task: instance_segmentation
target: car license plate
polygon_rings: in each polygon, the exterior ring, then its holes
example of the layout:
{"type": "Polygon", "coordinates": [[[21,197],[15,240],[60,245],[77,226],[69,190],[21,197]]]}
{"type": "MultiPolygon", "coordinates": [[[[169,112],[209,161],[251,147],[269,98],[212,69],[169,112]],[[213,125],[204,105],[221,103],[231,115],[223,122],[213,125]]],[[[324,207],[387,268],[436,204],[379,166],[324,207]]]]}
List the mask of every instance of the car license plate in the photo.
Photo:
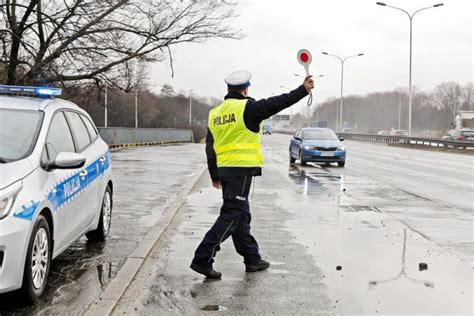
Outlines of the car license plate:
{"type": "Polygon", "coordinates": [[[324,157],[330,156],[334,156],[334,152],[332,151],[322,151],[320,156],[326,156],[324,157]]]}

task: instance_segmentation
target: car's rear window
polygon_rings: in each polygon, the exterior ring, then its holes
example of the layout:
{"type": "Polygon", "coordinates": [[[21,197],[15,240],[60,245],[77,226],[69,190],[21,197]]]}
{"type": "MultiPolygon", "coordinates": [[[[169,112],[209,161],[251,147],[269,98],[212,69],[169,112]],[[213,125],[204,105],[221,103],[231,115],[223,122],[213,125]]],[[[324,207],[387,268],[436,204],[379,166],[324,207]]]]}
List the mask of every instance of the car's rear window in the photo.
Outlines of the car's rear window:
{"type": "Polygon", "coordinates": [[[22,159],[28,157],[34,149],[43,119],[43,112],[39,111],[30,110],[0,109],[0,162],[5,163],[22,159]]]}

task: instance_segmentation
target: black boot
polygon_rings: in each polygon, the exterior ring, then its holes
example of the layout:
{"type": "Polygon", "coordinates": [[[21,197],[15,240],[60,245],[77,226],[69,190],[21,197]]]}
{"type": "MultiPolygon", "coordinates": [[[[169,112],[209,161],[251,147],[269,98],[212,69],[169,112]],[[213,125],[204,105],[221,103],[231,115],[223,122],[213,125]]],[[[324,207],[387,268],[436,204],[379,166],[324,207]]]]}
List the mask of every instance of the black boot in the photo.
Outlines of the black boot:
{"type": "Polygon", "coordinates": [[[196,265],[198,264],[192,263],[190,266],[190,268],[196,272],[204,275],[209,279],[217,279],[221,278],[222,274],[221,272],[215,271],[212,267],[210,268],[206,268],[196,265]]]}
{"type": "Polygon", "coordinates": [[[267,269],[270,265],[270,263],[262,259],[258,262],[258,263],[250,265],[246,265],[246,272],[255,272],[267,269]]]}

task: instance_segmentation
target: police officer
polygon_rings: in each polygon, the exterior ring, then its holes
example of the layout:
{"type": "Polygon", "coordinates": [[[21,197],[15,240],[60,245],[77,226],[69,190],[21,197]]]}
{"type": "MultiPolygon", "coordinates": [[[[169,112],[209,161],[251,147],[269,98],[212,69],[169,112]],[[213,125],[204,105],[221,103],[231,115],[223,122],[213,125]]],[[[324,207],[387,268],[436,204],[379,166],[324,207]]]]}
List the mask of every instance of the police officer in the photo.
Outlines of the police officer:
{"type": "Polygon", "coordinates": [[[252,178],[262,174],[263,160],[260,141],[260,129],[263,121],[296,103],[307,95],[314,87],[314,83],[310,76],[306,77],[302,85],[289,93],[256,101],[248,96],[248,89],[250,85],[251,73],[244,71],[238,71],[230,74],[225,80],[229,89],[224,102],[210,111],[206,146],[207,162],[213,186],[217,189],[222,189],[223,201],[219,216],[196,250],[195,255],[190,267],[195,271],[211,279],[217,279],[221,277],[221,273],[214,270],[213,265],[215,255],[220,249],[220,244],[231,235],[236,250],[244,259],[247,272],[255,272],[269,268],[270,263],[261,258],[257,242],[250,232],[251,217],[248,199],[252,178]]]}

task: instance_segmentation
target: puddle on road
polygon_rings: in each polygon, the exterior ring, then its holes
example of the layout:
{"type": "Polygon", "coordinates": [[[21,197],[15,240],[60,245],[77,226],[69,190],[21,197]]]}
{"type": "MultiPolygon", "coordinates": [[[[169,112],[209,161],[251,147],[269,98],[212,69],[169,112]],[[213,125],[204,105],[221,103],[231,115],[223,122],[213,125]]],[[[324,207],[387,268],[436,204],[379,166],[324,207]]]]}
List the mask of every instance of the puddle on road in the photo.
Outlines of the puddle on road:
{"type": "MultiPolygon", "coordinates": [[[[293,192],[281,197],[276,203],[296,216],[288,224],[288,229],[294,233],[297,239],[307,250],[325,274],[324,279],[336,304],[333,309],[338,313],[460,313],[472,310],[472,268],[467,260],[460,259],[406,224],[403,220],[391,216],[401,214],[402,219],[408,216],[407,210],[413,210],[413,206],[421,205],[426,208],[430,208],[426,201],[378,182],[370,181],[363,177],[356,181],[352,177],[325,172],[320,168],[290,166],[287,175],[294,184],[293,192]],[[345,192],[346,187],[350,193],[345,192]]],[[[445,221],[436,211],[430,210],[428,218],[411,213],[412,218],[417,218],[418,229],[423,222],[429,225],[427,229],[444,229],[441,220],[436,222],[435,218],[445,221]]]]}
{"type": "Polygon", "coordinates": [[[473,294],[472,279],[472,269],[468,261],[463,261],[427,239],[381,212],[368,211],[366,212],[342,212],[339,219],[328,222],[300,216],[288,224],[300,243],[306,246],[308,253],[312,256],[325,275],[325,283],[330,290],[331,296],[339,302],[336,307],[337,313],[451,313],[464,313],[471,310],[471,299],[473,294]],[[426,263],[427,270],[423,264],[420,270],[420,263],[426,263]],[[337,266],[343,267],[337,270],[337,266]]]}
{"type": "Polygon", "coordinates": [[[110,262],[104,261],[103,251],[106,243],[95,244],[87,243],[84,238],[73,245],[53,261],[48,280],[48,286],[44,294],[38,302],[31,306],[25,305],[20,296],[16,293],[12,293],[0,295],[0,315],[19,314],[32,314],[43,313],[48,314],[53,306],[57,312],[58,306],[63,306],[64,310],[72,311],[76,305],[78,309],[82,307],[81,300],[87,301],[86,298],[102,291],[109,282],[115,276],[119,267],[119,262],[110,262]]]}
{"type": "Polygon", "coordinates": [[[343,175],[333,174],[328,172],[324,172],[313,170],[306,168],[300,168],[294,165],[290,165],[290,168],[288,174],[289,178],[296,184],[298,189],[301,190],[304,196],[319,195],[326,193],[327,194],[330,189],[335,186],[339,186],[341,191],[345,191],[345,179],[343,175]]]}
{"type": "MultiPolygon", "coordinates": [[[[393,277],[387,279],[379,280],[375,280],[369,281],[369,289],[373,290],[377,286],[392,282],[399,280],[403,278],[410,281],[414,283],[423,285],[428,288],[434,288],[435,285],[434,282],[427,280],[423,280],[418,278],[412,277],[407,274],[406,252],[407,246],[407,231],[408,230],[404,229],[404,235],[402,252],[401,257],[401,264],[399,273],[393,277]]],[[[419,271],[426,270],[428,268],[421,270],[420,268],[419,271]]],[[[422,265],[425,266],[426,264],[422,265]]]]}

